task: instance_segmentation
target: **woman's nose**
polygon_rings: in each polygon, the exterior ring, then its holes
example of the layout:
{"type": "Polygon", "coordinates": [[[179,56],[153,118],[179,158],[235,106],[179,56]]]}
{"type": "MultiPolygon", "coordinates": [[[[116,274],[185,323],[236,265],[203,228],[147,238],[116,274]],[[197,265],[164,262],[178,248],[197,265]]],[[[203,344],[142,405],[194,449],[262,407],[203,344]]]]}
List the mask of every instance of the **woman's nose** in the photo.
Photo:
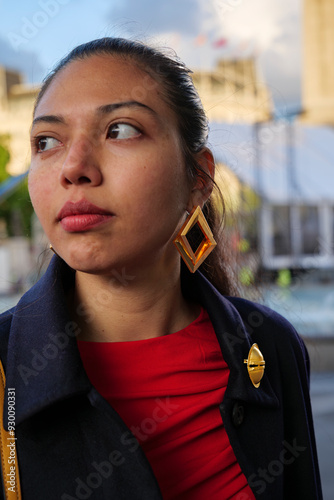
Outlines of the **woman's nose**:
{"type": "Polygon", "coordinates": [[[94,146],[91,141],[85,138],[81,138],[78,140],[73,142],[70,146],[68,153],[64,161],[60,175],[60,181],[63,186],[88,184],[95,186],[99,185],[102,181],[102,175],[96,153],[94,149],[94,146]]]}

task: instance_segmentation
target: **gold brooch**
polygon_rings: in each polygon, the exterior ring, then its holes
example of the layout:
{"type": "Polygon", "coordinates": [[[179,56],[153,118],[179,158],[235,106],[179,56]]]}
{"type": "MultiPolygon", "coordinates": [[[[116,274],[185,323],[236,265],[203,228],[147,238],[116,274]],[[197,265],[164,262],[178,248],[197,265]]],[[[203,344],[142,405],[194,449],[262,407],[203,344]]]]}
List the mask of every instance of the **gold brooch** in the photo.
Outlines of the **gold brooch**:
{"type": "Polygon", "coordinates": [[[264,374],[265,364],[264,358],[256,343],[254,343],[251,348],[249,352],[248,359],[244,359],[244,363],[247,364],[248,373],[252,383],[257,389],[260,385],[260,382],[264,374]]]}

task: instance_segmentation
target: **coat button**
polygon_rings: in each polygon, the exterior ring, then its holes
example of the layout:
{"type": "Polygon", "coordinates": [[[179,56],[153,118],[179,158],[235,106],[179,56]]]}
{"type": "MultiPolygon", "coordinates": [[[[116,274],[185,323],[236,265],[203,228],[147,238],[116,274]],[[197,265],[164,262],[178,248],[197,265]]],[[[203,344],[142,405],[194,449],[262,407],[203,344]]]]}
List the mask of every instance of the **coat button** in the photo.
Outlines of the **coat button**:
{"type": "Polygon", "coordinates": [[[237,402],[235,403],[234,403],[232,411],[232,421],[235,427],[239,427],[243,422],[244,420],[245,410],[243,405],[238,402],[237,402]]]}

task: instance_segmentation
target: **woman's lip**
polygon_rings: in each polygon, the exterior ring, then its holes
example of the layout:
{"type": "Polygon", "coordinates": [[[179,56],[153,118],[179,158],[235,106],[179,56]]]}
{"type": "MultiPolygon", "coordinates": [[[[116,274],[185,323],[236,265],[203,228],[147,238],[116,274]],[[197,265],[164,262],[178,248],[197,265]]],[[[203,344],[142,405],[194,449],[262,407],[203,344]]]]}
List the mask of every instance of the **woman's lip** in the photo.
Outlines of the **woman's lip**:
{"type": "Polygon", "coordinates": [[[83,232],[93,228],[102,224],[110,220],[114,216],[110,214],[107,215],[103,214],[96,214],[88,213],[84,214],[71,215],[64,217],[59,221],[63,229],[68,232],[83,232]]]}
{"type": "Polygon", "coordinates": [[[112,213],[104,209],[99,207],[84,199],[76,202],[67,201],[60,211],[57,216],[57,220],[60,221],[64,218],[71,216],[84,215],[112,215],[112,213]]]}

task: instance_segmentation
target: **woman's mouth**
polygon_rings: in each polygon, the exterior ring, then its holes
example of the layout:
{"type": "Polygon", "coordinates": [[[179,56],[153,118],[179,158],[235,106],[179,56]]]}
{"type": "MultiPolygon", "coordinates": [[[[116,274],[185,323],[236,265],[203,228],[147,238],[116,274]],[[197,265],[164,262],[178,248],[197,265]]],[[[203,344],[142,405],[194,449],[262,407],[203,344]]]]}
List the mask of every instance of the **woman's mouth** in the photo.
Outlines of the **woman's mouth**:
{"type": "Polygon", "coordinates": [[[76,203],[68,202],[63,206],[58,215],[57,219],[60,223],[63,229],[68,232],[83,232],[96,227],[110,220],[115,215],[85,200],[82,200],[76,203]]]}

